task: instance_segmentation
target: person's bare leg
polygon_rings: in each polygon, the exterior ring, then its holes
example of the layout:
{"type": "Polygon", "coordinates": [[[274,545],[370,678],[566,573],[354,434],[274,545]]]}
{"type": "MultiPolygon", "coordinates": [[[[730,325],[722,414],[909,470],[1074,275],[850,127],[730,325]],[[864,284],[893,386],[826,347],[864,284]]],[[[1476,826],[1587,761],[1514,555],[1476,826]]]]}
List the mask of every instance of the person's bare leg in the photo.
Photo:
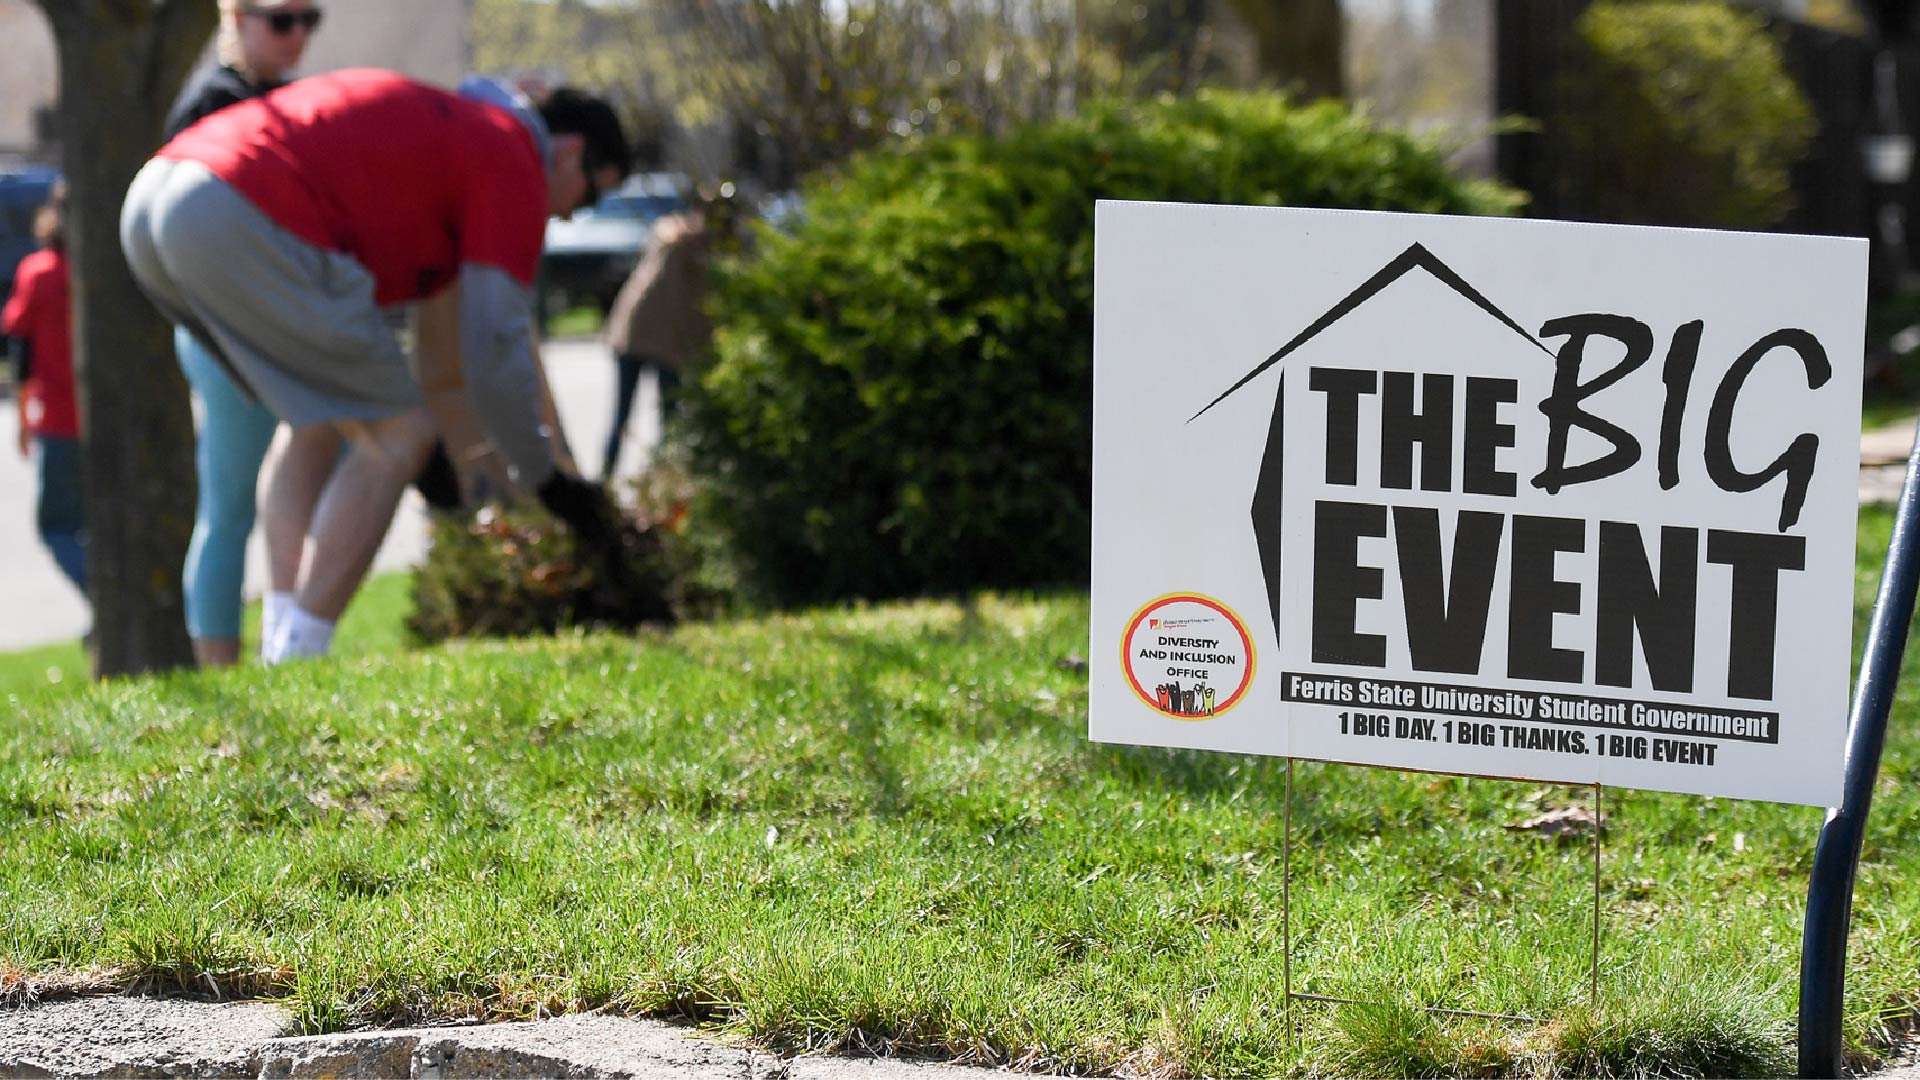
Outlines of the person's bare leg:
{"type": "Polygon", "coordinates": [[[430,454],[436,430],[429,414],[421,408],[390,418],[351,426],[348,451],[327,481],[314,512],[296,592],[297,607],[306,614],[330,622],[338,621],[366,574],[388,530],[401,497],[430,454]]]}
{"type": "Polygon", "coordinates": [[[274,644],[288,615],[295,607],[295,593],[316,503],[340,456],[341,435],[331,426],[323,424],[285,429],[277,440],[266,469],[267,481],[262,501],[261,525],[268,557],[269,585],[263,600],[260,637],[262,658],[272,662],[279,655],[274,644]]]}
{"type": "Polygon", "coordinates": [[[238,664],[240,649],[240,640],[236,638],[192,638],[191,642],[197,665],[202,669],[228,667],[238,664]]]}
{"type": "Polygon", "coordinates": [[[273,592],[292,593],[297,587],[307,538],[322,491],[340,459],[341,435],[330,425],[321,424],[292,429],[276,448],[266,470],[268,478],[262,501],[264,538],[268,557],[269,587],[273,592]]]}

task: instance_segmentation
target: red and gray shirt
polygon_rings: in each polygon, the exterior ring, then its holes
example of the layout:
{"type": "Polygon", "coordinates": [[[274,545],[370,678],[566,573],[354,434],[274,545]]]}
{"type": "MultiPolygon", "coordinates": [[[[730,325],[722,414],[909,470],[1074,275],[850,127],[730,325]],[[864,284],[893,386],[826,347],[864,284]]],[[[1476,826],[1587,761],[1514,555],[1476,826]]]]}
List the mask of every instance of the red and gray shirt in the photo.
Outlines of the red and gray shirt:
{"type": "Polygon", "coordinates": [[[213,114],[176,136],[156,156],[201,164],[279,226],[315,247],[347,254],[374,278],[374,302],[382,307],[431,298],[458,278],[462,286],[462,357],[470,396],[489,434],[524,484],[535,487],[554,471],[549,439],[540,415],[540,382],[531,331],[531,290],[544,237],[548,203],[544,128],[532,109],[501,103],[498,94],[458,95],[382,70],[349,70],[307,78],[213,114]]]}
{"type": "Polygon", "coordinates": [[[466,262],[497,267],[525,287],[533,281],[544,236],[547,202],[546,171],[533,134],[510,112],[381,70],[349,70],[305,78],[264,96],[232,105],[188,128],[157,153],[160,158],[199,162],[289,232],[319,247],[351,255],[375,276],[377,303],[386,306],[431,297],[448,285],[466,262]]]}

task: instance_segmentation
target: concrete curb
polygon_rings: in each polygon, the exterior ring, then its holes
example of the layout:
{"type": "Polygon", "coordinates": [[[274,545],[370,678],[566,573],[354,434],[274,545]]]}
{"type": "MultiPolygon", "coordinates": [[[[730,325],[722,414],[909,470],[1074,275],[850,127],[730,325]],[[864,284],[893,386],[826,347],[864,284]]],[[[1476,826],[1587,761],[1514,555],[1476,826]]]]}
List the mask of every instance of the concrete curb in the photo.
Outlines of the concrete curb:
{"type": "Polygon", "coordinates": [[[255,1075],[266,1080],[316,1080],[355,1077],[402,1077],[417,1080],[535,1076],[568,1077],[726,1077],[730,1080],[772,1080],[785,1074],[784,1063],[775,1057],[696,1038],[665,1023],[596,1016],[573,1016],[535,1022],[449,1029],[415,1029],[274,1040],[262,1052],[255,1075]]]}
{"type": "Polygon", "coordinates": [[[0,1077],[83,1077],[104,1080],[150,1076],[220,1078],[258,1075],[255,1060],[259,1047],[287,1033],[291,1023],[282,1009],[266,1004],[203,1005],[150,999],[114,997],[62,1001],[28,1008],[0,1011],[0,1077]]]}
{"type": "Polygon", "coordinates": [[[452,1078],[543,1077],[690,1078],[712,1080],[958,1080],[992,1070],[900,1060],[817,1057],[788,1058],[705,1039],[665,1022],[583,1014],[533,1022],[457,1028],[422,1028],[289,1038],[290,1019],[280,1007],[259,1003],[219,1004],[112,996],[0,1010],[0,1077],[67,1077],[96,1080],[154,1076],[244,1080],[448,1080],[452,1078]]]}

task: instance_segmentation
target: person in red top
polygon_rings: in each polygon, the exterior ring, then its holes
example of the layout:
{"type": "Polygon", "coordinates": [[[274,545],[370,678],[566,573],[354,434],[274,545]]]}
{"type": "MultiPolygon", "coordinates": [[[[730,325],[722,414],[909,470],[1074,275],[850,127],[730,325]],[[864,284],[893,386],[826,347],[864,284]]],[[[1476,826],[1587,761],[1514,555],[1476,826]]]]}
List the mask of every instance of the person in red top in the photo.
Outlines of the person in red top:
{"type": "Polygon", "coordinates": [[[353,70],[314,76],[217,112],[175,137],[137,175],[122,210],[121,241],[134,274],[157,307],[210,345],[237,385],[293,427],[291,443],[268,479],[267,508],[303,501],[312,521],[293,606],[262,652],[270,661],[325,652],[335,623],[366,572],[404,487],[418,471],[438,434],[451,446],[492,446],[504,460],[464,455],[454,462],[468,495],[484,496],[511,482],[536,493],[544,505],[591,540],[613,529],[612,509],[602,489],[559,467],[540,406],[540,376],[531,335],[531,289],[548,215],[568,216],[625,174],[629,150],[617,119],[604,101],[563,88],[535,108],[494,83],[480,82],[450,93],[382,70],[353,70]],[[412,302],[418,373],[411,371],[384,312],[412,302]],[[319,459],[333,452],[329,430],[345,436],[351,448],[330,476],[319,459]],[[288,477],[327,476],[323,488],[286,495],[288,477]],[[476,414],[485,438],[469,430],[476,414]]]}
{"type": "Polygon", "coordinates": [[[39,488],[36,515],[39,534],[61,570],[83,594],[86,590],[86,535],[81,480],[81,435],[72,358],[72,323],[68,261],[65,252],[65,185],[60,181],[35,217],[34,233],[42,247],[19,263],[13,292],[0,315],[0,332],[12,342],[20,416],[19,445],[22,456],[38,455],[39,488]]]}

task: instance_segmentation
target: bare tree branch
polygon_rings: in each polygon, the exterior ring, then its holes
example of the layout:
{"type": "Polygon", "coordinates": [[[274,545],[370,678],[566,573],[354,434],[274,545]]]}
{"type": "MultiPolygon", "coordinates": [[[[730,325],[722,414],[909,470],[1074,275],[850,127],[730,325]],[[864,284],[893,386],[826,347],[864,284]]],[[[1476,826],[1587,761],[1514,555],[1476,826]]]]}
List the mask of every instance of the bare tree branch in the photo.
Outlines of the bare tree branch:
{"type": "Polygon", "coordinates": [[[593,5],[577,0],[529,5],[518,0],[476,0],[476,55],[500,67],[560,70],[576,81],[610,80],[659,113],[673,112],[690,125],[732,130],[737,150],[762,180],[777,186],[877,142],[953,129],[1001,131],[1020,122],[1050,117],[1086,98],[1186,90],[1221,71],[1203,30],[1216,4],[1208,0],[966,0],[656,0],[640,6],[593,5]]]}

